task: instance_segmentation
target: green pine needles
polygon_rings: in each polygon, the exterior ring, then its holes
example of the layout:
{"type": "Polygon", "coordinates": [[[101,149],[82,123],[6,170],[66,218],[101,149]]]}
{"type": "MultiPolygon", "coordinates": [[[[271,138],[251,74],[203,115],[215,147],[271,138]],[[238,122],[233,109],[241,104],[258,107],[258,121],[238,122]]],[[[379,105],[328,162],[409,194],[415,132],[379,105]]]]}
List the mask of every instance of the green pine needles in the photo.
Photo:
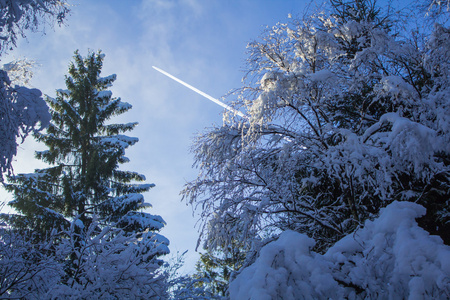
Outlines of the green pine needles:
{"type": "Polygon", "coordinates": [[[145,176],[134,172],[118,170],[119,165],[128,161],[124,150],[136,143],[139,139],[123,135],[137,126],[136,122],[124,124],[111,124],[110,119],[129,110],[133,106],[114,97],[108,89],[116,79],[116,75],[100,77],[104,56],[101,52],[91,53],[84,59],[77,51],[69,68],[69,73],[66,77],[66,90],[57,90],[56,99],[48,97],[47,101],[52,117],[51,123],[46,132],[35,134],[36,139],[47,146],[48,150],[35,153],[37,158],[51,165],[49,168],[37,170],[32,174],[23,174],[10,178],[11,184],[7,186],[8,190],[14,192],[14,200],[9,204],[22,214],[11,217],[17,225],[20,218],[21,225],[37,232],[44,233],[54,227],[68,227],[75,218],[80,221],[79,225],[83,228],[89,227],[95,215],[103,226],[114,224],[126,231],[141,232],[148,230],[159,230],[164,224],[162,218],[144,213],[138,210],[151,205],[145,202],[142,193],[152,188],[152,184],[136,183],[145,181],[145,176]]]}
{"type": "Polygon", "coordinates": [[[161,217],[147,213],[141,210],[151,205],[144,201],[142,193],[149,190],[154,184],[144,184],[145,176],[135,172],[119,170],[119,165],[128,162],[125,150],[139,139],[123,135],[135,127],[138,123],[117,124],[111,123],[110,119],[129,110],[131,105],[114,97],[108,89],[116,79],[115,75],[100,77],[104,56],[101,52],[88,54],[84,59],[77,51],[66,78],[66,90],[57,90],[57,97],[47,99],[52,119],[45,133],[36,133],[35,138],[49,149],[35,153],[37,158],[49,164],[48,168],[36,170],[33,174],[20,174],[9,178],[8,190],[14,193],[14,200],[9,203],[20,214],[2,214],[0,218],[6,222],[8,230],[0,235],[0,257],[7,257],[7,249],[22,249],[23,251],[7,260],[0,266],[0,270],[11,268],[12,275],[0,282],[0,297],[2,289],[19,298],[27,291],[31,291],[38,298],[50,299],[72,297],[83,299],[96,295],[100,298],[109,299],[149,298],[166,299],[166,275],[160,268],[163,263],[159,256],[169,253],[168,240],[156,232],[166,224],[161,217]],[[18,243],[22,241],[30,249],[43,249],[46,259],[35,259],[21,253],[26,253],[25,248],[18,243]],[[39,279],[41,275],[49,279],[47,283],[39,279]],[[33,273],[27,272],[32,267],[37,270],[33,273]],[[38,280],[41,284],[35,285],[33,280],[38,280]],[[24,280],[12,280],[23,276],[24,280]]]}

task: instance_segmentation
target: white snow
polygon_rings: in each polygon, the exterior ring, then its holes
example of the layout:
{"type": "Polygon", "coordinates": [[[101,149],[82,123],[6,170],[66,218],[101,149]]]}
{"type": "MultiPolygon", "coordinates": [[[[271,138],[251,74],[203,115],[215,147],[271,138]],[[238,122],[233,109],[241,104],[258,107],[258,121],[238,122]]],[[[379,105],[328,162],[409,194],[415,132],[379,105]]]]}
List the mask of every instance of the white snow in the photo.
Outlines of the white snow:
{"type": "Polygon", "coordinates": [[[334,74],[330,71],[326,69],[324,69],[314,73],[308,74],[308,78],[312,81],[317,82],[326,81],[334,77],[334,74]]]}
{"type": "Polygon", "coordinates": [[[71,92],[70,90],[66,89],[57,89],[56,92],[66,96],[70,96],[71,92]]]}
{"type": "Polygon", "coordinates": [[[230,299],[383,299],[448,299],[450,295],[450,247],[445,245],[439,237],[430,235],[416,224],[415,219],[425,214],[425,209],[420,205],[408,202],[394,202],[384,209],[376,220],[365,222],[364,227],[345,237],[338,242],[323,255],[310,251],[315,244],[314,240],[302,234],[291,231],[283,232],[276,241],[270,243],[261,249],[260,254],[255,263],[244,269],[230,285],[230,299]]]}
{"type": "Polygon", "coordinates": [[[134,137],[131,137],[123,135],[113,135],[111,136],[101,137],[101,143],[109,144],[115,146],[120,147],[125,149],[126,148],[131,145],[133,145],[139,141],[139,139],[134,137]]]}
{"type": "Polygon", "coordinates": [[[100,91],[97,93],[97,97],[100,98],[108,98],[112,97],[112,92],[108,90],[103,90],[105,91],[100,91]]]}
{"type": "Polygon", "coordinates": [[[137,226],[140,228],[149,229],[153,231],[162,229],[166,223],[165,222],[162,217],[157,215],[153,215],[143,212],[130,211],[125,216],[121,218],[121,222],[132,225],[137,226]]]}
{"type": "Polygon", "coordinates": [[[117,75],[115,74],[110,75],[105,77],[101,77],[97,80],[100,82],[102,82],[115,81],[117,79],[117,75]]]}

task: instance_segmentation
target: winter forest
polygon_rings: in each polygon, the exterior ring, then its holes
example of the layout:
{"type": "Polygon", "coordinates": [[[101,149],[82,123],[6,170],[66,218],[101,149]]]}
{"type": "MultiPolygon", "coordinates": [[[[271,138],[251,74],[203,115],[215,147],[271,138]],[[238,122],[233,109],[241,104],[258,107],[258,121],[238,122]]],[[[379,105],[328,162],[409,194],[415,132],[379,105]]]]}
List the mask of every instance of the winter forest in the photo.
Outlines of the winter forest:
{"type": "MultiPolygon", "coordinates": [[[[224,110],[221,121],[191,133],[191,157],[195,175],[179,187],[179,202],[197,212],[197,249],[199,253],[194,269],[184,273],[185,249],[175,249],[164,233],[166,211],[158,211],[147,198],[158,187],[158,178],[147,178],[139,169],[128,170],[134,156],[126,154],[139,146],[139,138],[132,135],[139,123],[128,117],[134,106],[112,90],[122,74],[104,73],[109,54],[99,49],[72,49],[72,59],[67,62],[63,86],[54,86],[50,96],[30,84],[35,62],[27,58],[7,61],[29,35],[40,33],[39,39],[52,38],[41,33],[64,27],[71,31],[71,15],[81,5],[70,0],[0,0],[0,182],[11,198],[0,205],[0,299],[390,299],[450,299],[450,0],[410,0],[407,6],[398,6],[403,1],[349,0],[310,1],[305,10],[288,16],[287,21],[268,26],[248,42],[242,83],[221,99],[233,108],[224,110]],[[16,172],[14,166],[22,161],[19,149],[25,140],[36,140],[35,159],[43,166],[29,173],[16,172]]],[[[31,39],[25,47],[34,47],[31,39]]]]}

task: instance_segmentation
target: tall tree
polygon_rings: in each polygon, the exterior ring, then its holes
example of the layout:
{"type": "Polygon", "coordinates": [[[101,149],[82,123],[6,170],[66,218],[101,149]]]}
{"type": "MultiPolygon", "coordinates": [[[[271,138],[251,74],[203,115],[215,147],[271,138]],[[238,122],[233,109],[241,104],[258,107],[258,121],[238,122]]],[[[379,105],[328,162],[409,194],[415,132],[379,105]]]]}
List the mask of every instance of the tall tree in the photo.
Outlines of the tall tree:
{"type": "MultiPolygon", "coordinates": [[[[114,97],[108,89],[116,79],[116,75],[100,77],[104,55],[100,53],[91,53],[84,59],[77,51],[69,68],[69,73],[66,77],[67,90],[57,90],[57,98],[48,98],[52,119],[45,133],[36,133],[35,138],[47,146],[48,150],[37,152],[36,157],[52,166],[38,170],[31,174],[20,174],[11,178],[6,188],[14,193],[14,200],[9,204],[18,211],[20,215],[6,215],[2,217],[15,228],[33,232],[36,240],[44,240],[52,230],[63,230],[72,250],[64,281],[66,284],[83,281],[82,276],[87,274],[87,269],[102,261],[95,259],[90,264],[85,262],[100,255],[90,245],[94,245],[107,236],[106,241],[126,248],[116,252],[125,253],[129,247],[137,257],[129,262],[132,266],[143,264],[148,267],[148,279],[160,263],[157,257],[168,252],[168,240],[156,233],[165,223],[161,217],[140,211],[150,206],[144,199],[142,193],[149,190],[154,184],[137,183],[145,180],[145,176],[135,172],[119,170],[119,165],[130,161],[125,155],[125,149],[136,143],[139,139],[123,135],[135,127],[138,123],[116,124],[110,122],[110,118],[128,111],[132,106],[114,97]],[[91,252],[90,259],[86,254],[91,252]]],[[[116,259],[113,265],[122,261],[116,259]]]]}
{"type": "Polygon", "coordinates": [[[234,108],[246,110],[247,118],[235,117],[223,125],[211,129],[199,136],[194,145],[195,163],[200,169],[198,178],[187,184],[183,194],[188,201],[202,208],[203,238],[209,248],[227,248],[234,240],[243,241],[274,236],[283,231],[290,230],[305,233],[316,240],[316,250],[323,253],[340,238],[352,232],[368,218],[374,218],[381,208],[396,200],[414,201],[425,206],[428,212],[419,223],[449,244],[450,152],[448,146],[450,135],[448,90],[449,68],[449,29],[439,24],[429,30],[427,38],[418,43],[414,36],[391,31],[395,16],[376,8],[370,0],[352,1],[333,1],[328,12],[310,15],[289,24],[280,24],[266,31],[260,39],[249,44],[248,72],[234,108]],[[345,11],[350,6],[355,12],[345,11]]]}

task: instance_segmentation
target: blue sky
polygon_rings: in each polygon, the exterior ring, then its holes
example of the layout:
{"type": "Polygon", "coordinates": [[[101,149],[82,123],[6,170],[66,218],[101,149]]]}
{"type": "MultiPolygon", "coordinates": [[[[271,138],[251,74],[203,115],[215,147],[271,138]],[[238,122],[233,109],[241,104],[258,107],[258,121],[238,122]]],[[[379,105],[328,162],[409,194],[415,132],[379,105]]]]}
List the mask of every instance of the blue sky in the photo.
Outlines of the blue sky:
{"type": "MultiPolygon", "coordinates": [[[[195,133],[203,131],[213,124],[221,124],[223,109],[152,69],[154,65],[182,79],[201,90],[217,98],[221,97],[232,89],[240,87],[246,55],[246,43],[257,38],[266,25],[271,26],[288,20],[288,14],[297,15],[302,14],[306,1],[292,0],[146,0],[142,1],[104,0],[76,0],[72,9],[72,14],[67,20],[67,25],[60,28],[47,28],[45,33],[28,34],[28,39],[19,41],[17,49],[1,59],[3,64],[13,59],[26,57],[38,63],[32,85],[50,96],[55,96],[55,89],[65,88],[64,79],[68,65],[76,48],[85,56],[89,48],[95,51],[100,49],[106,54],[102,76],[117,74],[117,79],[112,88],[113,95],[133,105],[133,109],[113,121],[118,122],[139,122],[139,126],[128,135],[140,138],[140,142],[126,152],[131,161],[121,168],[143,173],[149,181],[157,186],[144,196],[154,207],[148,212],[161,215],[168,224],[162,232],[170,240],[172,253],[188,251],[185,272],[192,270],[197,256],[194,251],[198,235],[195,225],[196,220],[191,207],[180,201],[179,193],[185,183],[195,179],[197,170],[192,169],[193,158],[189,151],[195,133]]],[[[21,147],[14,166],[16,173],[29,172],[44,166],[33,158],[34,151],[46,149],[29,138],[21,147]]],[[[12,197],[2,191],[0,201],[7,201],[12,197]]]]}

